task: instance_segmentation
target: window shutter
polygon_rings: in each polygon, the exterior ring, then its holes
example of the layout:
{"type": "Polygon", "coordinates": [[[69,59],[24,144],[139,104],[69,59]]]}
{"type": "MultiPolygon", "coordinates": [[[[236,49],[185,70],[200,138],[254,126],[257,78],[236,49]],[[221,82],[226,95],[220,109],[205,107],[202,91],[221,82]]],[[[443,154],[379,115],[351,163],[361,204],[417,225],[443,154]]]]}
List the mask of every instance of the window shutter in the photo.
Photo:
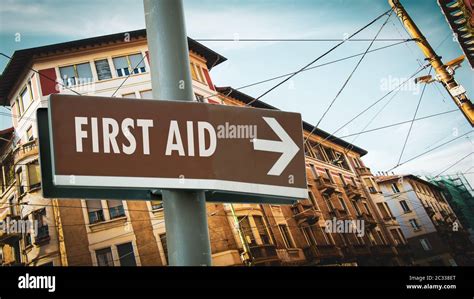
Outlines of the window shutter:
{"type": "Polygon", "coordinates": [[[59,93],[59,91],[57,87],[56,86],[56,73],[54,68],[51,68],[47,69],[39,70],[40,78],[40,83],[43,97],[44,96],[51,94],[59,93]]]}

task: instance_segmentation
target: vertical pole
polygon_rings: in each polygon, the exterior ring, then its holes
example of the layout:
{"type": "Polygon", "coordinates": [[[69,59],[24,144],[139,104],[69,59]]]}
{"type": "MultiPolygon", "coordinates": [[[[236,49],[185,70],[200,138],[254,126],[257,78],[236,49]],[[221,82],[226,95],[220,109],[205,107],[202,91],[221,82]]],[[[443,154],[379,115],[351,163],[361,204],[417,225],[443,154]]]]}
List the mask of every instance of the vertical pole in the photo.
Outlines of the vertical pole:
{"type": "MultiPolygon", "coordinates": [[[[189,55],[182,0],[144,0],[144,6],[153,93],[153,98],[159,100],[193,101],[194,97],[190,72],[189,55]]],[[[163,198],[169,263],[173,266],[211,266],[211,254],[204,191],[166,190],[162,191],[163,198]]]]}
{"type": "Polygon", "coordinates": [[[443,63],[440,58],[433,49],[427,40],[416,25],[402,5],[399,0],[388,0],[390,5],[400,19],[403,25],[407,30],[411,36],[413,38],[417,40],[417,44],[435,71],[439,78],[439,79],[448,92],[455,103],[459,108],[471,125],[474,126],[474,106],[465,93],[456,96],[452,94],[452,90],[458,87],[459,85],[452,74],[450,74],[443,63]]]}
{"type": "Polygon", "coordinates": [[[252,253],[251,255],[250,247],[245,236],[242,232],[242,230],[240,226],[240,223],[236,214],[235,211],[233,204],[230,204],[231,213],[240,239],[243,247],[243,251],[242,255],[244,264],[249,265],[251,265],[253,260],[252,253]]]}

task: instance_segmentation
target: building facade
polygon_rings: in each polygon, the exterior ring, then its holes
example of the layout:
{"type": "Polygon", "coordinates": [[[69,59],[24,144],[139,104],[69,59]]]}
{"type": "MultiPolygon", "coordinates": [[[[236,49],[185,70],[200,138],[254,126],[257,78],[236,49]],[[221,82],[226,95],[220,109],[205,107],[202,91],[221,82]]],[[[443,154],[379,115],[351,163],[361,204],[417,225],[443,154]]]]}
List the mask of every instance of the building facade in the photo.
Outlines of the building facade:
{"type": "Polygon", "coordinates": [[[436,177],[428,177],[429,181],[441,188],[446,199],[456,214],[463,227],[469,231],[471,242],[474,242],[474,191],[466,178],[463,174],[456,174],[454,175],[444,175],[436,177]]]}
{"type": "Polygon", "coordinates": [[[375,178],[385,198],[387,204],[392,214],[397,220],[413,254],[416,265],[442,265],[446,266],[467,265],[472,264],[472,244],[468,238],[468,233],[462,225],[439,187],[413,175],[386,175],[375,178]]]}
{"type": "MultiPolygon", "coordinates": [[[[156,266],[168,264],[163,207],[159,197],[152,201],[75,199],[47,199],[42,197],[38,157],[36,109],[47,106],[47,96],[56,93],[147,99],[151,98],[150,64],[145,30],[129,32],[16,51],[0,79],[0,104],[11,107],[13,128],[2,132],[2,192],[0,199],[2,220],[11,217],[34,223],[36,230],[14,235],[1,235],[2,265],[107,266],[131,265],[156,266]]],[[[360,159],[367,151],[304,123],[308,199],[291,206],[247,204],[209,203],[207,207],[213,265],[402,265],[412,263],[406,240],[385,202],[373,175],[360,159]]],[[[193,86],[197,101],[210,104],[237,105],[250,105],[255,108],[277,109],[229,87],[215,87],[210,76],[211,69],[227,59],[223,56],[188,38],[193,86]]]]}

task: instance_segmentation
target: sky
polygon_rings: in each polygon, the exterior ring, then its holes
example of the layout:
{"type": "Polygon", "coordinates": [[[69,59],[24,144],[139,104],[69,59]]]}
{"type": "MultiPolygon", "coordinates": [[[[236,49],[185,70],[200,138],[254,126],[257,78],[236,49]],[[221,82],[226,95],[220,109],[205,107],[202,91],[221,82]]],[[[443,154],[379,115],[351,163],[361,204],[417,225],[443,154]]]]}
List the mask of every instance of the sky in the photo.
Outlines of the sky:
{"type": "MultiPolygon", "coordinates": [[[[339,39],[347,37],[390,8],[388,2],[383,0],[333,0],[329,1],[277,0],[248,1],[184,0],[187,34],[193,39],[305,39],[316,38],[339,39]]],[[[342,92],[321,121],[322,116],[359,60],[361,56],[303,72],[263,97],[262,100],[283,110],[301,113],[304,120],[313,124],[320,122],[319,128],[331,133],[413,74],[425,58],[414,42],[408,42],[375,52],[366,55],[342,92]]],[[[0,0],[0,51],[11,56],[15,50],[108,34],[145,28],[143,1],[132,0],[98,1],[85,0],[68,2],[53,0],[27,1],[0,0]]],[[[231,86],[236,88],[298,70],[332,47],[338,42],[246,42],[242,41],[220,42],[213,41],[201,43],[229,59],[212,70],[211,75],[216,86],[231,86]]],[[[388,97],[334,135],[342,136],[377,127],[412,119],[424,86],[410,83],[392,98],[388,97]]],[[[405,161],[456,137],[472,130],[461,112],[455,112],[414,122],[401,162],[405,161]]],[[[403,5],[428,40],[445,62],[462,55],[459,44],[453,40],[451,31],[436,1],[428,0],[402,0],[403,5]]],[[[410,124],[397,126],[344,139],[369,151],[363,159],[373,172],[387,171],[397,165],[410,124]]],[[[401,174],[436,175],[473,151],[474,133],[400,166],[392,171],[401,174]]],[[[439,82],[426,85],[417,115],[419,117],[456,109],[455,105],[439,82]]],[[[316,63],[323,63],[364,52],[371,42],[347,42],[316,63]]],[[[384,39],[409,38],[396,16],[391,16],[377,37],[384,39]]],[[[456,72],[456,79],[467,91],[468,95],[474,96],[474,72],[466,61],[456,72]]],[[[468,172],[467,176],[473,186],[474,155],[470,155],[444,173],[468,172]]],[[[256,98],[283,79],[279,79],[240,90],[256,98]]],[[[372,39],[385,21],[385,16],[354,38],[372,39]]],[[[10,126],[11,121],[8,116],[0,114],[0,129],[10,126]]],[[[377,41],[371,49],[388,45],[395,42],[377,41]]],[[[0,56],[0,70],[4,69],[8,60],[0,56]]],[[[428,74],[429,68],[418,75],[428,74]]],[[[5,108],[0,108],[0,112],[8,112],[5,108]]]]}

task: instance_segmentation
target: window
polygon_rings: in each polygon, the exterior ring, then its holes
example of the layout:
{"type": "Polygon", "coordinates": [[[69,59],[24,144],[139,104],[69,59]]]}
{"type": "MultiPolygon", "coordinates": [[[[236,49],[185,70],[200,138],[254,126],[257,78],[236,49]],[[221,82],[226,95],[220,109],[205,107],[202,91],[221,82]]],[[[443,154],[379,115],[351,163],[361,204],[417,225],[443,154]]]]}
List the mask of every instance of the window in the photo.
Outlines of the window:
{"type": "Polygon", "coordinates": [[[325,153],[328,158],[329,162],[328,160],[329,163],[334,164],[336,162],[337,158],[334,153],[334,151],[330,148],[324,147],[324,146],[322,147],[325,153]]]}
{"type": "Polygon", "coordinates": [[[319,175],[318,174],[317,170],[314,164],[310,164],[310,166],[311,172],[314,178],[315,178],[319,175]]]}
{"type": "Polygon", "coordinates": [[[325,228],[320,227],[321,231],[326,243],[326,245],[330,245],[334,244],[333,241],[332,237],[331,236],[328,232],[326,232],[325,228]]]}
{"type": "Polygon", "coordinates": [[[102,249],[99,250],[96,250],[96,254],[97,262],[98,266],[114,266],[112,253],[110,247],[102,249]]]}
{"type": "MultiPolygon", "coordinates": [[[[31,234],[30,230],[28,230],[24,232],[23,237],[24,247],[27,247],[32,245],[32,241],[31,234]]],[[[24,217],[26,218],[23,218],[23,221],[28,221],[28,217],[24,217]]]]}
{"type": "Polygon", "coordinates": [[[67,87],[84,84],[87,83],[92,82],[92,77],[93,79],[90,63],[89,62],[85,63],[62,67],[59,68],[62,80],[67,87]]]}
{"type": "Polygon", "coordinates": [[[33,128],[31,127],[29,127],[26,132],[27,143],[28,142],[33,141],[34,139],[33,132],[33,128]]]}
{"type": "Polygon", "coordinates": [[[402,200],[399,202],[404,212],[404,213],[408,213],[411,212],[411,211],[406,201],[404,200],[402,200]]]}
{"type": "Polygon", "coordinates": [[[364,178],[364,181],[369,190],[369,192],[374,193],[378,192],[377,191],[373,183],[372,184],[372,180],[368,178],[364,178]]]}
{"type": "Polygon", "coordinates": [[[393,183],[392,182],[391,187],[394,193],[400,193],[400,191],[398,187],[397,183],[393,183]]]}
{"type": "Polygon", "coordinates": [[[195,70],[194,65],[191,61],[190,66],[190,68],[192,79],[196,81],[198,80],[197,75],[196,68],[195,70]]]}
{"type": "Polygon", "coordinates": [[[249,218],[246,216],[239,216],[238,219],[241,232],[244,236],[249,244],[251,245],[255,243],[255,238],[252,232],[251,226],[250,225],[249,218]]]}
{"type": "Polygon", "coordinates": [[[357,158],[352,158],[355,166],[359,168],[361,167],[361,164],[357,158]]]}
{"type": "Polygon", "coordinates": [[[371,215],[371,213],[368,205],[365,201],[363,204],[365,208],[368,215],[371,215]]]}
{"type": "Polygon", "coordinates": [[[136,96],[135,92],[133,92],[131,93],[124,94],[123,93],[122,98],[136,98],[136,96]]]}
{"type": "Polygon", "coordinates": [[[351,177],[351,181],[353,185],[353,186],[357,187],[357,184],[355,179],[353,178],[355,177],[351,177]]]}
{"type": "Polygon", "coordinates": [[[31,89],[27,86],[26,85],[20,94],[20,99],[21,107],[23,108],[22,111],[23,112],[27,109],[32,101],[32,96],[31,89]]]}
{"type": "Polygon", "coordinates": [[[316,210],[320,210],[315,197],[312,191],[308,189],[308,197],[311,202],[312,203],[316,210]]]}
{"type": "Polygon", "coordinates": [[[159,235],[160,241],[162,245],[163,250],[166,262],[166,264],[169,264],[168,257],[168,251],[167,244],[166,233],[159,235]]]}
{"type": "Polygon", "coordinates": [[[125,216],[125,214],[122,202],[121,200],[107,200],[108,209],[109,209],[110,218],[112,219],[120,217],[125,216]]]}
{"type": "Polygon", "coordinates": [[[358,245],[364,245],[365,243],[364,239],[363,238],[363,237],[356,233],[354,233],[354,235],[358,245]]]}
{"type": "Polygon", "coordinates": [[[278,226],[284,242],[286,247],[289,248],[293,248],[295,247],[291,238],[287,225],[281,224],[278,225],[278,226]]]}
{"type": "Polygon", "coordinates": [[[38,233],[35,238],[36,242],[42,241],[43,240],[49,238],[49,230],[45,220],[46,216],[46,210],[47,209],[43,208],[39,210],[38,210],[33,213],[33,220],[37,222],[38,228],[38,233]]]}
{"type": "Polygon", "coordinates": [[[356,211],[357,216],[361,215],[361,212],[356,202],[357,201],[352,200],[351,202],[353,206],[356,211]]]}
{"type": "Polygon", "coordinates": [[[377,242],[372,233],[372,232],[369,231],[367,234],[372,245],[377,245],[377,242]]]}
{"type": "Polygon", "coordinates": [[[143,99],[153,99],[152,90],[143,90],[145,91],[140,91],[140,98],[143,99]]]}
{"type": "Polygon", "coordinates": [[[104,221],[104,216],[102,208],[101,201],[99,200],[86,200],[86,204],[88,212],[89,222],[91,224],[92,224],[104,221]]]}
{"type": "Polygon", "coordinates": [[[301,228],[301,230],[309,246],[310,245],[317,245],[317,242],[313,232],[309,226],[305,226],[301,228]]]}
{"type": "Polygon", "coordinates": [[[139,53],[136,54],[118,57],[113,58],[114,67],[115,67],[118,77],[129,76],[127,75],[134,74],[145,73],[146,71],[143,56],[139,53]]]}
{"type": "Polygon", "coordinates": [[[391,218],[391,215],[389,211],[386,206],[386,203],[377,203],[377,206],[381,214],[383,219],[387,219],[391,218]]]}
{"type": "Polygon", "coordinates": [[[8,200],[9,209],[10,211],[10,215],[14,216],[18,215],[16,208],[16,206],[14,202],[15,200],[15,195],[12,195],[8,200]]]}
{"type": "Polygon", "coordinates": [[[382,244],[386,245],[387,244],[385,239],[381,231],[377,230],[377,234],[379,238],[380,239],[382,244]]]}
{"type": "Polygon", "coordinates": [[[16,173],[18,188],[18,190],[20,195],[24,194],[26,191],[24,184],[24,181],[22,167],[19,167],[16,173]]]}
{"type": "Polygon", "coordinates": [[[151,203],[151,207],[152,211],[160,210],[164,208],[163,207],[162,197],[160,194],[159,199],[155,200],[152,200],[151,203]]]}
{"type": "Polygon", "coordinates": [[[326,194],[323,194],[323,196],[328,207],[328,208],[329,211],[333,211],[335,208],[332,202],[330,197],[326,194]]]}
{"type": "Polygon", "coordinates": [[[271,244],[269,235],[265,224],[263,218],[260,216],[253,216],[260,238],[263,244],[271,244]]]}
{"type": "Polygon", "coordinates": [[[401,245],[405,243],[403,242],[401,237],[398,232],[397,229],[391,229],[390,231],[392,236],[395,241],[396,244],[394,245],[401,245]]]}
{"type": "Polygon", "coordinates": [[[341,182],[343,186],[346,186],[347,185],[345,180],[342,174],[340,172],[338,175],[341,182]]]}
{"type": "Polygon", "coordinates": [[[136,262],[132,243],[130,241],[129,243],[121,244],[122,245],[117,245],[117,250],[119,257],[120,265],[123,266],[136,266],[136,262]]]}
{"type": "Polygon", "coordinates": [[[204,96],[203,96],[199,94],[195,93],[196,101],[202,103],[204,102],[204,96]]]}
{"type": "Polygon", "coordinates": [[[191,75],[193,80],[198,81],[202,83],[205,83],[204,75],[203,75],[201,67],[199,65],[192,62],[190,62],[190,67],[191,75]]]}
{"type": "Polygon", "coordinates": [[[410,219],[409,222],[412,227],[414,230],[415,231],[420,230],[420,228],[421,228],[416,219],[410,219]]]}
{"type": "Polygon", "coordinates": [[[29,190],[31,190],[35,188],[37,188],[41,185],[40,166],[38,160],[35,160],[35,161],[29,164],[28,164],[27,168],[28,174],[28,180],[29,190]]]}
{"type": "Polygon", "coordinates": [[[330,182],[334,184],[334,181],[332,176],[329,170],[327,169],[325,169],[326,174],[330,182]]]}
{"type": "Polygon", "coordinates": [[[339,195],[338,198],[341,205],[342,209],[349,213],[349,210],[342,196],[339,195]]]}
{"type": "Polygon", "coordinates": [[[111,79],[112,78],[112,74],[110,68],[109,63],[107,59],[101,59],[103,60],[99,60],[95,61],[95,65],[97,73],[98,78],[99,82],[101,80],[111,79]]]}
{"type": "Polygon", "coordinates": [[[432,250],[432,247],[430,243],[427,239],[420,239],[420,242],[422,246],[425,251],[428,251],[432,250]]]}

